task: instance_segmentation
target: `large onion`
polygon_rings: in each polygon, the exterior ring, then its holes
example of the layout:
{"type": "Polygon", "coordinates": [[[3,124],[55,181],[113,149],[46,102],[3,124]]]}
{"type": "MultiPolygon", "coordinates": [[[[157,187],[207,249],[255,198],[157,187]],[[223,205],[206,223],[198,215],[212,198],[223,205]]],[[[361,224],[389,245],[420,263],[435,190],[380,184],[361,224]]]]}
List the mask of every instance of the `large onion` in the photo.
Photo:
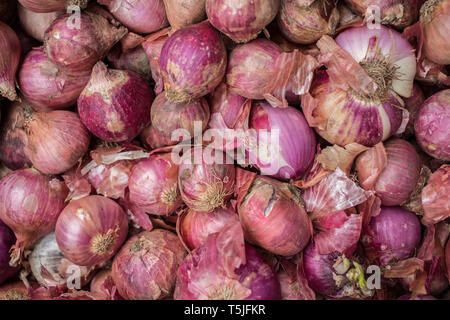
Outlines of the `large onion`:
{"type": "Polygon", "coordinates": [[[14,268],[9,265],[10,257],[9,251],[14,244],[16,240],[12,231],[0,220],[0,285],[7,280],[13,276],[17,273],[17,268],[14,268]]]}
{"type": "Polygon", "coordinates": [[[19,4],[18,5],[18,12],[20,24],[23,30],[29,35],[35,39],[39,40],[40,42],[44,42],[44,35],[46,30],[57,17],[64,13],[64,11],[58,11],[43,13],[38,13],[26,8],[19,4]]]}
{"type": "Polygon", "coordinates": [[[19,64],[21,52],[21,47],[19,39],[14,31],[6,24],[0,21],[0,95],[7,98],[12,101],[13,101],[18,97],[15,88],[15,77],[19,64]]]}
{"type": "Polygon", "coordinates": [[[205,0],[163,0],[165,7],[168,20],[173,30],[177,30],[185,26],[201,22],[206,17],[205,6],[205,0]]]}

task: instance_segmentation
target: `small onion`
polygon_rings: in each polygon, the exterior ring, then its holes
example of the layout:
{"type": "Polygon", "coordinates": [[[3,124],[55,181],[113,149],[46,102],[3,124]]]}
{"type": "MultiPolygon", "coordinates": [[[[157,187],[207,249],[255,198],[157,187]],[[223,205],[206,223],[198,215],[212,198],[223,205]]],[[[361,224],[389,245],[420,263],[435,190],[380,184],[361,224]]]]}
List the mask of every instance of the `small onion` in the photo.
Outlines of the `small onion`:
{"type": "Polygon", "coordinates": [[[188,26],[178,30],[170,36],[163,46],[160,59],[162,76],[164,81],[164,86],[168,100],[175,103],[185,103],[204,96],[212,91],[215,87],[219,85],[225,74],[227,62],[227,53],[223,42],[218,33],[214,29],[209,22],[205,21],[194,25],[188,26]]]}
{"type": "Polygon", "coordinates": [[[177,30],[185,26],[201,22],[206,17],[205,6],[205,0],[163,0],[168,20],[173,30],[177,30]]]}
{"type": "Polygon", "coordinates": [[[12,231],[0,220],[0,285],[7,280],[16,274],[18,270],[14,268],[9,265],[10,257],[9,251],[14,244],[16,240],[12,231]]]}
{"type": "Polygon", "coordinates": [[[15,88],[15,77],[19,64],[21,52],[21,47],[19,39],[14,31],[6,24],[0,21],[0,95],[12,101],[16,100],[17,96],[15,88]]]}
{"type": "Polygon", "coordinates": [[[108,198],[100,196],[88,196],[81,199],[72,201],[65,207],[57,221],[55,230],[56,238],[59,247],[64,256],[71,261],[81,266],[91,266],[103,263],[113,256],[119,250],[127,235],[128,229],[128,222],[126,214],[120,206],[115,202],[108,198]]]}
{"type": "Polygon", "coordinates": [[[111,66],[116,69],[134,71],[147,80],[151,79],[151,71],[149,59],[146,54],[142,46],[138,46],[135,48],[128,51],[123,52],[118,44],[108,53],[107,58],[110,63],[111,61],[111,66]]]}
{"type": "Polygon", "coordinates": [[[18,0],[21,5],[30,10],[39,13],[46,13],[55,11],[64,10],[68,7],[73,5],[81,8],[82,9],[86,8],[87,4],[89,0],[18,0]]]}
{"type": "Polygon", "coordinates": [[[54,20],[59,16],[65,12],[63,11],[57,11],[45,13],[38,13],[26,8],[19,4],[18,5],[18,12],[20,24],[23,30],[29,35],[35,39],[39,40],[40,42],[44,42],[44,36],[45,32],[54,20]]]}
{"type": "Polygon", "coordinates": [[[103,140],[117,142],[131,140],[137,136],[148,124],[150,120],[150,114],[149,109],[154,97],[150,87],[145,80],[137,74],[131,71],[108,69],[103,62],[98,62],[95,66],[90,80],[78,99],[78,110],[81,120],[93,134],[103,140]]]}
{"type": "Polygon", "coordinates": [[[427,99],[417,113],[414,127],[416,139],[423,151],[435,158],[446,161],[450,161],[450,88],[437,93],[427,99]]]}
{"type": "Polygon", "coordinates": [[[258,35],[275,17],[280,6],[280,0],[243,0],[239,1],[229,0],[206,0],[206,12],[210,23],[217,29],[229,37],[235,42],[242,43],[255,39],[258,35]]]}
{"type": "Polygon", "coordinates": [[[114,259],[112,269],[112,276],[117,287],[119,294],[124,298],[128,300],[152,300],[163,299],[170,296],[174,288],[176,279],[176,273],[186,254],[185,250],[176,235],[166,230],[158,229],[149,232],[145,231],[130,238],[124,245],[114,259]]]}

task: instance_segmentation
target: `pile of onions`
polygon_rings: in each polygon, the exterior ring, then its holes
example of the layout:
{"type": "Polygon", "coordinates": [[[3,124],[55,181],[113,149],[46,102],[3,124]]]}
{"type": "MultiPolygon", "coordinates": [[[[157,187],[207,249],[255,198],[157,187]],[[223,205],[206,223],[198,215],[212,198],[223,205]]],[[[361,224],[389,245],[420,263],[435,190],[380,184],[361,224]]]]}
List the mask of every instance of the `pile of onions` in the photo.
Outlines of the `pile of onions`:
{"type": "Polygon", "coordinates": [[[155,154],[146,159],[140,160],[133,168],[130,175],[129,184],[129,198],[131,202],[147,212],[151,214],[160,215],[169,215],[175,212],[182,204],[181,198],[178,188],[178,166],[172,160],[172,154],[170,153],[155,154]]]}
{"type": "MultiPolygon", "coordinates": [[[[0,180],[0,218],[14,233],[17,239],[15,249],[21,250],[28,247],[41,237],[51,232],[54,228],[58,217],[65,204],[64,203],[68,191],[63,182],[57,179],[46,176],[33,169],[15,170],[0,180]]],[[[14,252],[12,263],[20,259],[19,252],[14,252]]]]}
{"type": "Polygon", "coordinates": [[[168,100],[174,103],[186,103],[210,93],[214,88],[220,84],[225,74],[227,62],[227,53],[222,39],[209,22],[205,21],[200,23],[182,28],[171,35],[162,48],[160,60],[161,66],[161,71],[168,100]]]}
{"type": "Polygon", "coordinates": [[[281,108],[276,108],[271,106],[267,103],[262,102],[255,104],[252,108],[249,121],[249,129],[255,129],[257,137],[257,145],[250,144],[246,149],[249,153],[249,161],[259,169],[262,175],[267,175],[281,179],[295,179],[302,176],[312,163],[315,154],[316,140],[314,132],[308,125],[302,113],[293,107],[281,108]]]}
{"type": "Polygon", "coordinates": [[[277,20],[281,33],[289,40],[295,43],[304,44],[313,44],[324,34],[334,35],[339,19],[339,11],[335,1],[320,0],[310,1],[305,5],[305,0],[281,0],[281,5],[277,20]]]}
{"type": "Polygon", "coordinates": [[[177,30],[185,26],[201,22],[206,17],[205,6],[205,0],[163,0],[167,17],[168,20],[173,30],[177,30]]]}
{"type": "Polygon", "coordinates": [[[231,197],[235,188],[235,167],[230,157],[218,150],[208,150],[195,147],[182,157],[178,172],[178,183],[181,196],[184,203],[191,209],[202,212],[210,212],[219,207],[224,207],[226,203],[231,197]],[[201,161],[197,161],[197,156],[198,152],[201,156],[201,161]],[[209,155],[207,151],[212,151],[209,155]],[[210,155],[212,159],[207,159],[210,155]]]}
{"type": "Polygon", "coordinates": [[[166,230],[160,229],[150,231],[145,231],[130,238],[124,245],[114,259],[112,269],[112,277],[119,293],[122,297],[128,300],[152,300],[163,299],[170,296],[174,289],[176,278],[176,273],[186,254],[186,253],[180,241],[176,235],[166,230]]]}
{"type": "Polygon", "coordinates": [[[95,195],[72,201],[68,204],[61,213],[56,224],[55,232],[58,245],[64,256],[72,262],[81,266],[94,266],[102,263],[113,257],[120,248],[126,238],[128,230],[128,222],[126,214],[118,204],[109,198],[95,195]]]}
{"type": "Polygon", "coordinates": [[[422,6],[420,10],[420,19],[423,35],[423,52],[428,59],[438,64],[443,65],[450,64],[450,43],[447,37],[450,31],[450,2],[446,0],[427,0],[422,6]]]}
{"type": "Polygon", "coordinates": [[[87,151],[90,143],[90,135],[88,131],[84,126],[76,113],[69,111],[59,110],[48,112],[32,112],[25,115],[25,126],[28,138],[28,143],[25,148],[25,152],[35,168],[45,174],[59,174],[64,172],[73,167],[87,151]]]}
{"type": "Polygon", "coordinates": [[[117,45],[108,53],[107,58],[113,68],[121,70],[128,70],[133,71],[137,73],[142,77],[147,80],[151,80],[151,71],[149,59],[146,54],[142,46],[138,46],[135,48],[127,51],[123,51],[119,45],[117,45]]]}
{"type": "Polygon", "coordinates": [[[18,0],[21,5],[30,10],[39,13],[46,13],[56,11],[64,10],[71,5],[78,6],[82,9],[86,8],[87,4],[89,0],[18,0]]]}
{"type": "Polygon", "coordinates": [[[39,40],[40,42],[44,42],[44,35],[46,30],[57,17],[64,13],[64,11],[58,11],[43,13],[38,13],[26,8],[19,4],[18,5],[18,13],[20,24],[23,30],[29,35],[35,39],[39,40]]]}
{"type": "Polygon", "coordinates": [[[206,0],[206,12],[210,23],[217,29],[226,35],[234,41],[238,43],[244,43],[256,38],[263,29],[275,18],[280,6],[280,0],[242,0],[238,2],[231,0],[206,0]]]}
{"type": "Polygon", "coordinates": [[[164,6],[163,0],[137,0],[124,2],[123,0],[98,0],[98,3],[105,5],[115,18],[131,31],[138,33],[146,34],[154,32],[165,27],[168,23],[164,6]]]}
{"type": "Polygon", "coordinates": [[[131,140],[137,136],[148,124],[150,120],[150,114],[149,109],[154,97],[150,87],[146,81],[140,76],[132,71],[108,69],[104,63],[100,61],[95,65],[89,82],[78,99],[78,110],[81,120],[93,134],[103,140],[117,142],[131,140]]]}
{"type": "Polygon", "coordinates": [[[424,212],[422,223],[426,225],[430,225],[435,224],[446,219],[450,216],[450,203],[448,199],[450,192],[450,165],[443,165],[432,174],[426,186],[422,190],[421,197],[422,205],[424,212]]]}
{"type": "Polygon", "coordinates": [[[312,235],[312,225],[302,205],[302,201],[298,189],[295,187],[264,176],[259,176],[253,182],[247,193],[238,207],[239,216],[245,235],[246,240],[251,243],[259,245],[270,252],[278,255],[289,256],[296,254],[304,249],[312,235]]]}
{"type": "Polygon", "coordinates": [[[118,294],[117,289],[113,281],[112,276],[112,270],[104,269],[97,273],[90,283],[90,291],[97,299],[102,300],[122,300],[123,298],[118,294]]]}
{"type": "Polygon", "coordinates": [[[116,22],[97,12],[95,13],[87,10],[82,12],[80,18],[80,28],[73,28],[73,20],[72,14],[64,14],[57,18],[50,26],[45,33],[44,46],[44,50],[50,59],[63,71],[68,74],[75,75],[83,75],[90,74],[93,66],[106,55],[109,50],[122,38],[126,35],[127,29],[122,26],[118,26],[116,22]]]}
{"type": "Polygon", "coordinates": [[[417,113],[414,127],[416,139],[423,151],[435,158],[445,161],[450,161],[450,144],[448,143],[450,140],[450,88],[437,93],[427,99],[417,113]]]}
{"type": "Polygon", "coordinates": [[[421,166],[420,158],[414,146],[405,140],[394,138],[385,143],[385,152],[387,159],[384,168],[377,168],[379,172],[374,172],[373,168],[376,168],[377,154],[376,148],[372,148],[366,151],[357,158],[356,163],[356,169],[360,184],[366,189],[373,189],[381,200],[382,205],[389,206],[395,206],[404,203],[410,196],[415,189],[419,179],[421,166]]]}
{"type": "Polygon", "coordinates": [[[16,100],[17,96],[15,88],[15,77],[19,64],[21,52],[21,47],[19,39],[14,31],[6,24],[0,21],[0,95],[12,101],[16,100]]]}
{"type": "Polygon", "coordinates": [[[59,69],[57,65],[52,62],[44,52],[42,48],[35,48],[25,56],[18,74],[18,85],[25,98],[33,104],[36,109],[44,111],[54,109],[63,109],[73,106],[89,80],[89,75],[79,76],[71,76],[64,73],[59,69]]]}
{"type": "Polygon", "coordinates": [[[399,207],[381,207],[380,213],[371,219],[370,223],[367,229],[363,230],[361,239],[365,249],[366,254],[370,261],[378,262],[382,267],[392,262],[409,258],[414,254],[418,246],[421,236],[421,229],[419,220],[415,214],[399,207]]]}
{"type": "Polygon", "coordinates": [[[152,35],[141,44],[150,62],[151,73],[154,83],[155,81],[154,91],[158,96],[164,89],[164,84],[162,78],[160,60],[161,52],[165,42],[168,39],[167,30],[165,30],[152,35]]]}
{"type": "Polygon", "coordinates": [[[12,231],[0,220],[0,285],[7,280],[13,276],[17,273],[17,268],[14,268],[9,265],[10,260],[10,256],[9,252],[11,248],[14,244],[16,240],[12,231]]]}

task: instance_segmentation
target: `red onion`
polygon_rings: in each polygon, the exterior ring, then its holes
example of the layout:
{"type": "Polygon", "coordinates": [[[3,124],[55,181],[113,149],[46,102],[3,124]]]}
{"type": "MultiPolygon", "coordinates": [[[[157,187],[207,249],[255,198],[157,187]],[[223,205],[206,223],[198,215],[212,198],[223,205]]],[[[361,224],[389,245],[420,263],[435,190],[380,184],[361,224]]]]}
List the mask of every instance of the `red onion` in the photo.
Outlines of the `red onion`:
{"type": "Polygon", "coordinates": [[[44,49],[50,59],[63,71],[68,74],[75,75],[83,75],[90,74],[93,66],[106,55],[107,52],[127,33],[127,29],[97,12],[83,11],[80,17],[80,28],[75,28],[71,19],[73,19],[71,14],[65,14],[59,17],[50,25],[45,34],[44,45],[44,49]]]}
{"type": "Polygon", "coordinates": [[[90,284],[90,291],[97,299],[102,300],[122,300],[122,297],[118,294],[117,289],[113,281],[112,276],[112,270],[104,269],[95,275],[90,284]]]}
{"type": "Polygon", "coordinates": [[[126,215],[121,207],[115,202],[108,198],[100,196],[88,196],[81,199],[72,201],[65,207],[57,221],[55,232],[58,245],[64,256],[71,261],[81,266],[92,266],[105,262],[117,252],[126,238],[128,230],[128,221],[126,215]]]}
{"type": "Polygon", "coordinates": [[[206,0],[206,13],[211,24],[217,29],[229,37],[235,42],[240,43],[244,43],[257,38],[258,34],[274,19],[280,6],[280,0],[242,0],[237,2],[232,0],[206,0]]]}
{"type": "Polygon", "coordinates": [[[81,120],[91,132],[102,140],[119,142],[133,139],[147,126],[150,120],[150,114],[149,109],[154,97],[150,87],[145,80],[137,74],[131,71],[108,69],[103,62],[98,62],[95,66],[90,80],[78,99],[78,110],[81,120]]]}
{"type": "Polygon", "coordinates": [[[178,189],[177,179],[178,177],[178,166],[171,160],[171,153],[164,153],[162,154],[156,154],[142,160],[137,164],[132,169],[129,181],[130,201],[150,214],[163,215],[169,215],[175,212],[182,204],[181,198],[178,189]]]}
{"type": "Polygon", "coordinates": [[[290,256],[298,253],[306,246],[312,234],[312,229],[311,222],[303,208],[299,190],[294,187],[271,178],[259,176],[253,182],[247,193],[238,207],[238,212],[245,234],[246,240],[260,246],[274,254],[286,256],[290,256]]]}
{"type": "Polygon", "coordinates": [[[317,0],[307,5],[302,4],[303,1],[293,0],[282,0],[279,14],[277,20],[281,33],[289,40],[295,43],[304,44],[313,44],[324,34],[334,35],[339,19],[339,11],[334,1],[321,0],[317,0]]]}
{"type": "Polygon", "coordinates": [[[23,249],[28,247],[41,237],[52,231],[55,226],[57,218],[64,206],[64,201],[67,195],[68,191],[63,182],[55,178],[51,178],[43,175],[34,169],[24,169],[11,172],[0,180],[0,218],[14,233],[17,239],[15,247],[16,251],[13,252],[11,262],[15,264],[20,258],[19,254],[23,249]]]}
{"type": "Polygon", "coordinates": [[[177,283],[173,299],[180,300],[272,300],[281,299],[280,286],[272,269],[255,249],[244,243],[242,228],[235,219],[218,233],[211,234],[204,245],[191,252],[189,256],[184,260],[177,273],[177,283]]]}
{"type": "Polygon", "coordinates": [[[152,300],[163,299],[170,296],[175,285],[176,277],[176,271],[182,262],[186,254],[185,250],[176,235],[166,230],[158,229],[150,232],[145,231],[130,238],[121,249],[114,259],[112,270],[112,276],[117,287],[119,294],[124,298],[128,300],[152,300]]]}
{"type": "Polygon", "coordinates": [[[144,49],[150,62],[150,66],[153,79],[155,83],[154,91],[158,95],[164,90],[164,86],[162,78],[160,62],[160,57],[162,49],[164,44],[168,38],[168,30],[166,29],[162,31],[151,35],[141,44],[144,49]]]}
{"type": "Polygon", "coordinates": [[[450,31],[450,3],[446,0],[427,0],[422,6],[420,10],[420,19],[423,35],[423,51],[426,57],[433,62],[443,65],[450,64],[450,44],[447,37],[450,31]]]}
{"type": "Polygon", "coordinates": [[[16,240],[12,231],[0,220],[0,284],[1,284],[16,274],[18,270],[14,268],[9,265],[10,257],[9,251],[14,244],[16,240]]]}
{"type": "Polygon", "coordinates": [[[177,30],[185,26],[201,22],[206,17],[205,6],[205,0],[163,0],[165,7],[167,18],[173,30],[177,30]]]}
{"type": "Polygon", "coordinates": [[[34,48],[25,58],[18,74],[18,83],[21,91],[27,100],[31,102],[39,111],[45,111],[53,109],[62,109],[70,107],[76,104],[77,99],[89,80],[89,75],[75,77],[63,73],[48,57],[44,52],[42,48],[34,48]]]}
{"type": "Polygon", "coordinates": [[[400,136],[406,139],[412,137],[414,134],[414,124],[417,112],[422,105],[425,100],[424,94],[422,90],[416,82],[414,82],[411,95],[409,98],[404,99],[405,106],[409,113],[409,120],[404,133],[400,136]]]}
{"type": "Polygon", "coordinates": [[[185,27],[173,33],[165,43],[162,49],[160,59],[162,76],[164,81],[164,86],[168,100],[174,103],[185,103],[201,97],[211,92],[214,88],[220,84],[225,74],[227,62],[227,55],[225,47],[222,40],[219,35],[209,23],[206,21],[201,23],[185,27]]]}
{"type": "Polygon", "coordinates": [[[448,143],[450,140],[450,88],[439,92],[427,99],[417,113],[415,123],[415,131],[416,139],[423,151],[435,158],[446,161],[450,161],[450,144],[448,143]]]}
{"type": "Polygon", "coordinates": [[[448,200],[450,192],[450,165],[443,165],[431,175],[427,185],[422,190],[421,196],[424,213],[422,223],[426,225],[432,225],[444,220],[450,216],[450,204],[448,200]]]}
{"type": "Polygon", "coordinates": [[[196,211],[205,212],[210,212],[219,207],[223,207],[230,198],[234,191],[235,185],[235,168],[232,161],[229,156],[218,150],[212,150],[210,157],[217,161],[210,163],[212,159],[207,159],[208,155],[206,151],[196,147],[184,155],[181,161],[178,172],[178,183],[182,200],[190,208],[196,211]],[[195,157],[198,152],[202,155],[199,162],[195,157]],[[194,159],[192,158],[190,153],[194,154],[194,159]]]}
{"type": "Polygon", "coordinates": [[[5,0],[0,3],[0,21],[2,21],[8,24],[15,15],[16,7],[16,1],[14,0],[5,0]]]}
{"type": "Polygon", "coordinates": [[[204,245],[209,235],[221,231],[230,220],[236,217],[236,212],[230,208],[217,208],[216,210],[207,213],[189,210],[186,215],[180,217],[181,220],[180,225],[182,237],[187,246],[192,250],[204,245]]]}
{"type": "Polygon", "coordinates": [[[48,112],[33,112],[25,116],[25,126],[28,138],[28,143],[25,148],[25,152],[35,168],[45,174],[59,174],[64,172],[73,167],[86,152],[89,146],[90,138],[89,133],[80,120],[77,114],[73,112],[60,110],[48,112]]]}
{"type": "Polygon", "coordinates": [[[66,12],[62,11],[57,11],[45,13],[38,13],[26,8],[19,4],[18,5],[18,13],[20,24],[23,30],[29,35],[35,39],[39,40],[40,42],[44,42],[44,34],[47,29],[56,18],[66,12]]]}
{"type": "Polygon", "coordinates": [[[108,53],[107,58],[110,63],[111,61],[111,66],[116,69],[133,71],[137,73],[142,77],[147,80],[151,80],[151,72],[149,59],[146,54],[142,46],[138,46],[135,48],[128,51],[122,51],[119,45],[117,45],[108,53]]]}
{"type": "Polygon", "coordinates": [[[134,32],[146,34],[154,32],[168,25],[168,23],[164,6],[163,0],[136,0],[132,1],[114,0],[98,0],[99,3],[107,6],[107,7],[114,17],[130,30],[134,32]]]}
{"type": "Polygon", "coordinates": [[[21,47],[19,39],[14,31],[6,24],[0,21],[0,95],[12,101],[16,100],[17,96],[15,88],[15,77],[19,64],[21,52],[21,47]]]}
{"type": "Polygon", "coordinates": [[[68,7],[72,5],[78,6],[82,9],[86,8],[87,4],[89,0],[18,0],[21,5],[30,10],[39,13],[46,13],[55,11],[64,10],[68,7]]]}
{"type": "Polygon", "coordinates": [[[367,230],[363,230],[362,239],[367,256],[372,261],[377,261],[384,266],[394,261],[408,258],[412,256],[417,248],[421,237],[421,233],[420,222],[415,214],[399,207],[381,207],[380,214],[372,218],[367,230]]]}
{"type": "Polygon", "coordinates": [[[19,281],[15,282],[14,282],[6,284],[0,287],[0,301],[3,300],[31,300],[31,294],[29,289],[25,286],[23,282],[19,281]]]}

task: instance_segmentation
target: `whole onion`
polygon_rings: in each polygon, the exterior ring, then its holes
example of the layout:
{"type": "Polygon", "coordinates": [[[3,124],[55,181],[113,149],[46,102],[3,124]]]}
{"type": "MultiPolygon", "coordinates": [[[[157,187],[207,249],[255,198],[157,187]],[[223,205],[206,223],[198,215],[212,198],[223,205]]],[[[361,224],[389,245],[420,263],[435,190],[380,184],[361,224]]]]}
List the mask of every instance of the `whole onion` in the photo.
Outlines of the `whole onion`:
{"type": "Polygon", "coordinates": [[[103,62],[98,62],[94,67],[91,78],[78,99],[78,110],[81,120],[93,134],[103,140],[117,142],[131,140],[137,136],[148,124],[150,120],[150,114],[149,109],[154,97],[150,87],[142,77],[131,71],[108,69],[103,62]]]}
{"type": "Polygon", "coordinates": [[[32,112],[26,115],[25,126],[28,138],[28,143],[25,148],[25,152],[35,168],[45,174],[59,174],[64,172],[74,166],[87,151],[89,146],[90,138],[89,132],[84,126],[76,113],[69,111],[59,110],[48,112],[32,112]]]}
{"type": "Polygon", "coordinates": [[[162,76],[167,97],[169,101],[176,103],[185,103],[201,97],[211,92],[214,88],[220,84],[225,74],[227,62],[227,53],[223,42],[218,33],[214,29],[209,22],[205,21],[200,23],[182,28],[173,33],[165,43],[162,49],[160,59],[162,76]]]}
{"type": "Polygon", "coordinates": [[[380,214],[372,218],[368,228],[364,230],[361,238],[368,258],[372,261],[377,261],[384,266],[394,261],[408,258],[412,256],[417,248],[421,237],[421,229],[419,220],[415,214],[399,207],[381,207],[380,214]]]}
{"type": "Polygon", "coordinates": [[[132,169],[129,181],[129,197],[130,201],[150,214],[163,215],[169,215],[175,212],[182,204],[177,182],[178,176],[178,166],[171,160],[171,153],[153,154],[149,158],[140,160],[132,169]]]}
{"type": "Polygon", "coordinates": [[[428,59],[438,64],[445,65],[450,64],[450,45],[447,36],[450,31],[450,2],[446,0],[427,0],[422,6],[420,10],[420,19],[423,35],[423,52],[428,59]]]}
{"type": "Polygon", "coordinates": [[[214,161],[208,159],[208,153],[204,150],[200,150],[196,147],[184,155],[181,161],[178,172],[178,183],[181,196],[184,203],[191,209],[202,212],[210,212],[219,207],[223,207],[230,198],[234,191],[235,187],[235,168],[229,156],[218,150],[212,150],[211,154],[214,161]],[[195,154],[200,151],[202,156],[199,162],[195,158],[195,154]],[[194,160],[192,158],[190,153],[194,154],[194,160]]]}
{"type": "Polygon", "coordinates": [[[450,203],[448,200],[448,196],[450,192],[450,165],[443,165],[433,173],[428,181],[428,184],[422,189],[421,198],[421,202],[424,212],[422,223],[426,225],[432,225],[444,220],[450,216],[450,203]]]}
{"type": "MultiPolygon", "coordinates": [[[[377,195],[381,200],[382,205],[389,206],[394,206],[399,205],[408,200],[410,196],[415,189],[420,175],[421,163],[420,158],[414,146],[405,140],[394,138],[385,143],[385,150],[387,157],[387,162],[385,167],[378,176],[376,180],[373,188],[377,195]]],[[[366,168],[372,168],[368,164],[376,160],[376,150],[373,148],[365,152],[356,159],[356,170],[358,174],[358,178],[362,186],[367,189],[366,181],[371,181],[374,174],[371,170],[366,168]]]]}
{"type": "Polygon", "coordinates": [[[15,88],[15,77],[19,64],[21,52],[21,47],[19,39],[14,31],[6,24],[0,21],[0,95],[12,101],[16,100],[17,96],[15,88]]]}
{"type": "Polygon", "coordinates": [[[185,26],[201,22],[206,17],[205,6],[205,0],[163,0],[167,17],[168,20],[173,30],[177,30],[185,26]]]}
{"type": "Polygon", "coordinates": [[[57,179],[46,176],[33,169],[21,169],[10,173],[0,180],[0,218],[14,233],[17,239],[15,247],[19,252],[13,252],[12,258],[11,262],[15,263],[21,258],[18,255],[23,249],[28,247],[41,237],[51,232],[54,228],[58,217],[61,211],[64,207],[64,201],[68,193],[68,191],[63,182],[57,179]]]}
{"type": "Polygon", "coordinates": [[[55,230],[56,238],[59,247],[64,256],[71,261],[81,266],[91,266],[103,263],[113,256],[119,249],[126,238],[128,230],[128,222],[126,214],[118,204],[109,198],[95,195],[72,201],[65,207],[57,221],[55,230]]]}
{"type": "Polygon", "coordinates": [[[321,0],[317,0],[307,5],[302,4],[303,1],[293,0],[282,0],[280,9],[277,20],[281,33],[289,40],[295,43],[304,44],[311,44],[317,41],[322,35],[327,34],[332,35],[335,33],[337,25],[339,21],[339,11],[334,1],[321,0]]]}
{"type": "Polygon", "coordinates": [[[280,6],[280,0],[243,0],[239,1],[229,0],[206,0],[206,12],[210,23],[217,29],[229,37],[235,42],[242,43],[255,39],[258,35],[275,17],[280,6]]]}
{"type": "Polygon", "coordinates": [[[128,51],[122,51],[119,45],[117,45],[108,53],[107,58],[110,63],[111,61],[111,66],[116,69],[134,71],[147,80],[151,80],[151,71],[149,59],[146,54],[142,46],[138,46],[135,48],[128,51]]]}
{"type": "Polygon", "coordinates": [[[411,95],[409,98],[404,99],[405,106],[409,113],[409,120],[404,133],[400,137],[407,139],[414,135],[414,126],[416,115],[418,111],[422,105],[425,100],[424,94],[422,90],[416,82],[414,82],[411,95]]]}
{"type": "Polygon", "coordinates": [[[16,9],[16,1],[14,0],[5,0],[1,2],[0,3],[0,21],[2,21],[6,23],[10,22],[13,17],[14,17],[16,9]]]}
{"type": "Polygon", "coordinates": [[[119,294],[124,298],[128,300],[152,300],[163,299],[170,296],[174,288],[176,279],[176,272],[185,257],[186,253],[182,245],[177,236],[166,230],[159,229],[151,231],[145,231],[130,238],[124,245],[114,259],[112,269],[112,276],[117,287],[119,294]]]}
{"type": "Polygon", "coordinates": [[[168,23],[164,6],[163,0],[136,0],[132,1],[114,0],[98,0],[99,3],[105,5],[116,19],[120,21],[125,27],[134,32],[146,34],[154,32],[168,25],[168,23]]]}
{"type": "Polygon", "coordinates": [[[23,30],[29,35],[35,39],[39,40],[40,42],[44,42],[44,35],[46,30],[57,17],[64,13],[64,11],[56,11],[44,13],[38,13],[26,8],[19,4],[18,5],[18,12],[20,24],[23,30]]]}
{"type": "Polygon", "coordinates": [[[275,108],[266,103],[256,103],[252,108],[249,120],[249,129],[256,129],[256,134],[258,138],[257,146],[250,145],[247,149],[249,153],[249,160],[260,170],[262,175],[267,175],[281,179],[294,179],[302,176],[309,167],[313,160],[315,154],[316,142],[314,131],[308,125],[302,113],[293,107],[281,108],[275,108]],[[268,134],[262,134],[263,131],[268,134]]]}
{"type": "Polygon", "coordinates": [[[73,106],[89,80],[89,75],[81,76],[71,76],[64,73],[52,62],[44,52],[42,48],[35,48],[26,55],[18,74],[18,83],[21,91],[26,99],[32,103],[36,109],[44,111],[54,109],[63,109],[73,106]]]}
{"type": "Polygon", "coordinates": [[[117,289],[113,281],[112,276],[112,271],[108,269],[104,269],[95,275],[90,284],[90,291],[97,299],[104,300],[122,300],[122,297],[117,293],[117,289]]]}
{"type": "Polygon", "coordinates": [[[0,220],[0,284],[1,284],[13,276],[17,273],[17,268],[14,268],[9,265],[10,257],[9,251],[14,244],[16,240],[12,231],[0,220]]]}
{"type": "Polygon", "coordinates": [[[93,66],[106,55],[107,52],[127,33],[127,29],[122,26],[118,26],[115,21],[111,21],[101,14],[88,11],[83,11],[79,18],[80,27],[75,28],[73,25],[73,19],[71,14],[64,14],[57,18],[50,26],[45,33],[44,46],[44,50],[50,59],[64,72],[71,75],[83,75],[90,74],[93,66]]]}
{"type": "Polygon", "coordinates": [[[208,235],[221,231],[230,220],[236,217],[236,212],[230,208],[217,208],[216,210],[207,213],[189,210],[186,215],[182,216],[180,224],[182,238],[188,247],[192,250],[202,246],[206,242],[208,235]]]}
{"type": "Polygon", "coordinates": [[[273,253],[278,255],[289,256],[299,253],[307,244],[312,235],[312,228],[311,223],[302,205],[302,201],[298,189],[290,185],[265,176],[259,176],[254,181],[238,208],[239,217],[244,231],[246,240],[252,243],[256,244],[273,253]]]}
{"type": "Polygon", "coordinates": [[[450,161],[450,135],[450,88],[439,92],[433,95],[426,100],[417,113],[414,127],[416,139],[423,151],[435,158],[446,161],[450,161]]]}
{"type": "Polygon", "coordinates": [[[13,170],[21,169],[27,167],[31,167],[31,162],[25,153],[25,147],[27,143],[27,136],[24,128],[25,118],[24,116],[27,111],[25,110],[30,110],[31,106],[28,102],[24,101],[20,102],[12,102],[7,107],[2,109],[2,120],[0,130],[0,135],[3,139],[0,139],[0,161],[10,169],[13,170]]]}
{"type": "Polygon", "coordinates": [[[21,5],[30,10],[39,13],[46,13],[55,11],[64,10],[71,5],[78,6],[82,9],[86,8],[87,4],[89,0],[18,0],[21,5]]]}
{"type": "Polygon", "coordinates": [[[167,31],[154,34],[150,39],[146,39],[142,44],[142,46],[147,55],[150,62],[150,65],[152,77],[155,83],[154,91],[158,96],[164,89],[164,84],[162,78],[160,60],[161,52],[165,42],[168,38],[167,31]]]}

